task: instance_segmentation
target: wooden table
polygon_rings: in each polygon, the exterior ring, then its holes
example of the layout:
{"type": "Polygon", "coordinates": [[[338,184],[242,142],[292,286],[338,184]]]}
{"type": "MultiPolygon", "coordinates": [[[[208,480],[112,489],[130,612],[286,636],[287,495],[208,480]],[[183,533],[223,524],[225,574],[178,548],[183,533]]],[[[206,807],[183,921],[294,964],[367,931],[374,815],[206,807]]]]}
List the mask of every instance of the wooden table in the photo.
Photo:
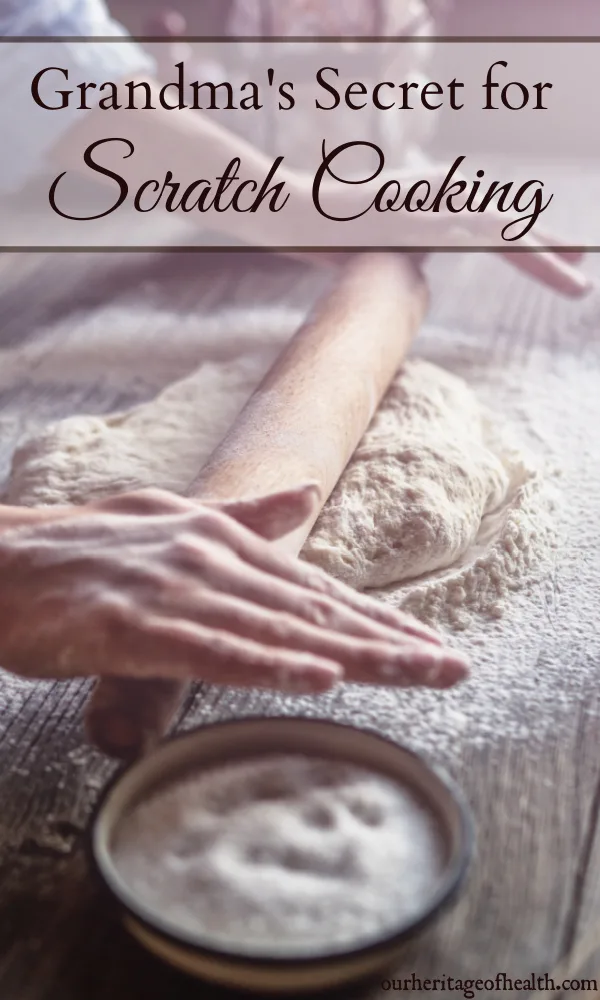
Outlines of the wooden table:
{"type": "MultiPolygon", "coordinates": [[[[523,645],[522,669],[534,684],[552,660],[552,688],[540,681],[545,696],[514,707],[525,735],[506,725],[510,693],[502,673],[502,656],[514,656],[520,642],[510,615],[473,654],[490,684],[490,656],[499,658],[499,731],[479,740],[444,716],[446,702],[423,702],[441,736],[430,739],[427,752],[460,780],[471,803],[478,823],[478,855],[466,891],[454,910],[409,948],[396,976],[491,978],[502,972],[515,977],[547,973],[591,935],[600,915],[600,700],[593,667],[600,662],[594,609],[600,610],[600,529],[591,515],[577,549],[563,554],[541,592],[536,642],[523,645]]],[[[142,400],[157,389],[135,379],[136,350],[157,350],[157,385],[183,375],[197,360],[194,338],[182,339],[181,328],[198,312],[214,317],[223,309],[285,308],[290,329],[322,288],[326,280],[298,264],[241,255],[213,257],[190,255],[103,256],[99,255],[7,256],[0,261],[0,481],[7,472],[10,455],[21,430],[73,412],[102,412],[142,400]],[[123,350],[109,362],[122,367],[123,377],[112,384],[94,360],[94,346],[117,305],[135,319],[137,307],[146,310],[143,321],[130,323],[123,350]],[[160,318],[150,330],[148,308],[160,318]],[[62,371],[64,357],[72,357],[72,367],[62,371]]],[[[84,830],[98,793],[112,771],[112,764],[85,744],[80,720],[88,684],[26,684],[2,674],[0,683],[0,996],[5,1000],[171,1000],[224,995],[215,989],[190,982],[149,959],[123,934],[85,868],[84,830]]],[[[481,255],[445,257],[433,262],[434,313],[417,350],[440,363],[459,368],[465,336],[477,354],[477,370],[513,371],[515,394],[540,356],[559,409],[561,377],[573,388],[580,377],[587,410],[575,423],[572,466],[564,484],[566,500],[591,487],[577,477],[600,456],[600,348],[596,341],[599,299],[572,306],[527,283],[504,264],[481,255]]],[[[200,724],[237,715],[296,711],[362,722],[356,691],[314,704],[281,702],[274,694],[198,688],[184,709],[183,725],[200,724]]],[[[403,705],[413,720],[420,701],[397,695],[382,701],[380,730],[410,743],[420,738],[406,729],[403,705]]],[[[570,975],[600,975],[600,949],[570,975]]],[[[346,995],[373,999],[386,995],[379,984],[346,995]]],[[[477,678],[462,699],[477,699],[477,678]]]]}

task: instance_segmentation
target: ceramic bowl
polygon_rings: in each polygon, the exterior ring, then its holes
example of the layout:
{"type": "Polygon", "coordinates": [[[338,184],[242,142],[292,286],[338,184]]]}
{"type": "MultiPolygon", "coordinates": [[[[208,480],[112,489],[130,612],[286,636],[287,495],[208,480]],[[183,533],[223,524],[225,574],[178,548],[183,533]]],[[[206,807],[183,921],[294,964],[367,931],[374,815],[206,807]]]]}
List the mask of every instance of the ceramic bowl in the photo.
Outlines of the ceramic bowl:
{"type": "Polygon", "coordinates": [[[148,951],[187,974],[225,986],[262,993],[308,992],[338,987],[382,973],[394,963],[407,939],[428,925],[455,896],[466,874],[473,847],[473,827],[470,813],[459,791],[445,774],[402,746],[368,731],[324,721],[295,718],[256,718],[210,725],[167,740],[142,759],[125,769],[106,791],[98,807],[91,830],[91,851],[94,865],[120,910],[125,927],[148,951]],[[407,922],[404,917],[383,936],[363,940],[357,947],[305,957],[261,954],[242,954],[216,947],[200,935],[177,929],[139,898],[124,881],[111,854],[115,831],[126,812],[156,787],[175,782],[191,768],[201,768],[272,753],[301,753],[310,756],[340,759],[377,772],[411,788],[434,814],[445,849],[439,879],[417,914],[407,922]]]}

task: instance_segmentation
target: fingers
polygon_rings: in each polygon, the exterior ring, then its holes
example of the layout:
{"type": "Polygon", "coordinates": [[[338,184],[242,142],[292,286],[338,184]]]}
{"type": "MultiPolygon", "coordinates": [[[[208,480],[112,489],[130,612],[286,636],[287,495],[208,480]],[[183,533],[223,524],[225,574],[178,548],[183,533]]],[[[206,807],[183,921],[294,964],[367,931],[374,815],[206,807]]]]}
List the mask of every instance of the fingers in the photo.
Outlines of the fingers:
{"type": "MultiPolygon", "coordinates": [[[[593,286],[592,282],[575,267],[584,257],[584,252],[567,250],[564,242],[552,235],[536,228],[511,246],[526,251],[519,253],[514,251],[502,254],[512,266],[550,288],[568,297],[580,298],[588,294],[593,286]],[[551,247],[552,251],[535,251],[542,246],[551,247]]],[[[465,227],[471,237],[471,242],[482,240],[490,243],[490,249],[502,253],[504,242],[500,233],[507,225],[521,221],[519,215],[513,212],[502,212],[488,209],[485,214],[469,213],[468,217],[449,216],[446,212],[440,213],[437,220],[423,220],[423,228],[428,224],[446,226],[448,232],[456,226],[465,227]]],[[[433,187],[442,183],[445,176],[444,170],[434,166],[427,179],[433,187]]],[[[455,179],[464,179],[461,174],[457,174],[455,179]]]]}
{"type": "Polygon", "coordinates": [[[327,586],[327,579],[318,572],[312,577],[300,578],[300,582],[280,577],[253,567],[235,567],[235,580],[229,582],[229,593],[235,587],[235,594],[273,611],[283,611],[329,630],[352,636],[368,638],[394,644],[408,640],[426,642],[441,646],[441,640],[436,634],[410,617],[385,608],[373,599],[365,599],[362,603],[359,596],[349,590],[350,599],[345,593],[338,592],[335,583],[331,588],[327,586]]]}
{"type": "Polygon", "coordinates": [[[318,655],[284,648],[266,646],[244,637],[190,623],[183,620],[149,616],[140,634],[134,637],[135,658],[124,658],[120,665],[120,672],[139,677],[164,677],[167,673],[170,679],[190,680],[197,679],[212,683],[246,687],[264,687],[297,693],[317,693],[326,691],[342,678],[343,672],[339,664],[318,655]]]}
{"type": "Polygon", "coordinates": [[[439,634],[412,616],[399,611],[375,599],[356,591],[317,568],[311,566],[307,580],[307,584],[322,591],[355,611],[396,631],[400,630],[407,635],[441,646],[443,641],[439,634]]]}
{"type": "Polygon", "coordinates": [[[216,503],[207,502],[206,506],[219,510],[262,537],[269,540],[275,540],[284,536],[298,528],[309,518],[315,514],[321,493],[319,484],[310,482],[294,488],[265,496],[247,500],[239,500],[216,503]]]}
{"type": "MultiPolygon", "coordinates": [[[[405,219],[402,241],[405,246],[414,241],[415,245],[455,247],[474,245],[490,246],[490,251],[502,254],[512,266],[555,291],[572,298],[581,298],[589,292],[594,284],[575,268],[583,256],[582,252],[568,250],[561,240],[536,228],[512,244],[502,239],[501,233],[509,225],[525,222],[517,212],[504,212],[490,207],[483,212],[458,210],[452,213],[445,207],[440,212],[427,214],[427,210],[417,218],[405,219]],[[539,251],[541,246],[550,247],[550,251],[539,251]],[[512,251],[503,253],[510,246],[512,251]]],[[[415,182],[428,183],[431,190],[439,189],[447,178],[447,167],[433,164],[425,174],[418,177],[412,169],[390,177],[392,181],[400,183],[403,190],[408,190],[415,182]]],[[[366,216],[362,223],[364,227],[364,242],[368,245],[373,236],[370,220],[366,216]]],[[[334,187],[332,199],[351,201],[356,195],[343,192],[341,198],[334,187]]],[[[453,175],[453,181],[469,181],[459,172],[453,175]]],[[[376,186],[380,188],[387,175],[377,177],[376,186]]]]}
{"type": "Polygon", "coordinates": [[[473,218],[470,224],[475,234],[490,242],[490,248],[498,251],[515,268],[557,292],[572,298],[580,298],[589,293],[594,284],[573,265],[583,256],[565,251],[555,237],[539,232],[530,232],[516,243],[512,243],[512,250],[503,251],[503,246],[500,235],[500,229],[519,219],[514,213],[501,213],[497,211],[473,218]],[[539,251],[539,247],[544,245],[556,247],[555,252],[539,251]]]}
{"type": "MultiPolygon", "coordinates": [[[[147,619],[142,633],[135,640],[136,657],[122,656],[118,672],[129,676],[164,677],[167,663],[169,679],[200,679],[210,683],[247,687],[263,687],[296,693],[320,693],[329,689],[340,680],[398,686],[421,685],[438,688],[449,687],[465,676],[464,663],[460,657],[448,655],[436,647],[421,643],[408,643],[401,649],[382,643],[358,642],[341,637],[319,635],[310,640],[291,622],[276,628],[281,634],[271,637],[283,644],[277,645],[227,631],[193,624],[183,620],[152,616],[147,619]],[[296,643],[298,648],[290,648],[285,643],[296,643]],[[306,649],[307,640],[314,650],[306,649]],[[339,656],[342,663],[332,656],[339,656]]],[[[256,610],[250,606],[246,627],[255,634],[268,635],[268,625],[264,622],[256,626],[256,610]]]]}
{"type": "MultiPolygon", "coordinates": [[[[192,535],[179,551],[179,566],[195,577],[200,573],[210,584],[210,590],[204,590],[200,600],[191,592],[185,599],[178,591],[171,606],[173,615],[184,614],[205,626],[238,633],[256,642],[309,651],[341,665],[348,680],[401,685],[407,684],[445,687],[456,683],[467,675],[468,665],[462,656],[440,646],[438,637],[420,623],[334,583],[318,570],[277,553],[238,525],[224,526],[229,547],[239,554],[225,561],[216,551],[209,553],[199,546],[192,535]]],[[[160,602],[161,615],[168,611],[168,596],[160,602]]]]}
{"type": "Polygon", "coordinates": [[[544,252],[528,252],[518,253],[503,253],[504,258],[514,267],[520,271],[552,289],[570,298],[580,298],[589,293],[593,286],[592,282],[583,274],[569,264],[565,255],[560,256],[554,253],[544,252]]]}
{"type": "Polygon", "coordinates": [[[555,255],[573,264],[580,264],[585,258],[586,254],[584,250],[572,250],[562,246],[556,241],[550,242],[543,238],[540,242],[544,245],[549,245],[553,246],[555,255]]]}
{"type": "Polygon", "coordinates": [[[214,502],[182,497],[168,491],[156,489],[145,489],[116,496],[88,505],[87,509],[92,508],[99,512],[127,514],[134,516],[167,516],[192,513],[201,508],[220,511],[266,539],[275,540],[288,534],[300,526],[315,513],[320,497],[320,488],[317,482],[307,482],[296,487],[259,497],[249,499],[214,502]]]}
{"type": "Polygon", "coordinates": [[[198,501],[188,499],[166,490],[147,488],[126,493],[91,503],[80,509],[84,514],[92,509],[98,512],[147,517],[152,516],[167,516],[192,513],[198,506],[198,501]]]}
{"type": "Polygon", "coordinates": [[[584,259],[586,251],[566,249],[570,245],[544,230],[536,228],[534,235],[536,242],[541,246],[551,247],[556,255],[561,258],[572,264],[578,264],[584,259]]]}
{"type": "MultiPolygon", "coordinates": [[[[291,611],[258,606],[253,599],[243,599],[229,593],[204,594],[197,622],[202,627],[268,647],[276,647],[287,652],[294,651],[300,654],[311,654],[321,660],[337,664],[347,681],[401,685],[424,685],[434,687],[447,687],[462,679],[466,672],[464,661],[453,653],[406,636],[401,639],[387,630],[374,627],[354,630],[352,634],[345,634],[343,630],[314,623],[291,611]]],[[[343,612],[337,624],[344,618],[343,612]]]]}
{"type": "MultiPolygon", "coordinates": [[[[356,626],[358,617],[365,627],[366,623],[377,623],[398,633],[409,634],[419,639],[439,644],[441,640],[431,629],[409,616],[401,613],[380,602],[354,591],[310,564],[289,557],[266,545],[242,527],[224,519],[220,527],[222,540],[245,562],[267,575],[261,588],[258,578],[253,580],[254,598],[269,606],[274,601],[288,600],[287,609],[301,615],[303,607],[309,612],[308,597],[312,594],[315,599],[326,595],[347,611],[355,612],[354,621],[356,626]],[[281,590],[278,595],[270,585],[273,578],[288,582],[301,590],[293,607],[290,594],[281,590]]],[[[190,560],[194,560],[194,545],[189,552],[190,560]]],[[[352,628],[350,621],[345,620],[343,628],[352,628]]]]}
{"type": "MultiPolygon", "coordinates": [[[[44,661],[58,666],[61,676],[103,675],[136,678],[202,679],[222,684],[237,684],[310,692],[326,691],[340,679],[373,684],[447,687],[467,675],[465,659],[441,646],[437,635],[415,621],[332,580],[319,569],[288,556],[219,509],[159,491],[144,491],[96,505],[87,517],[65,518],[14,542],[10,550],[26,577],[31,568],[29,546],[34,548],[37,589],[41,585],[39,551],[44,550],[43,572],[50,577],[52,594],[66,600],[71,582],[78,594],[68,615],[49,611],[44,640],[44,661]]],[[[267,531],[288,530],[313,514],[319,493],[312,483],[300,488],[249,502],[224,505],[267,531]]]]}

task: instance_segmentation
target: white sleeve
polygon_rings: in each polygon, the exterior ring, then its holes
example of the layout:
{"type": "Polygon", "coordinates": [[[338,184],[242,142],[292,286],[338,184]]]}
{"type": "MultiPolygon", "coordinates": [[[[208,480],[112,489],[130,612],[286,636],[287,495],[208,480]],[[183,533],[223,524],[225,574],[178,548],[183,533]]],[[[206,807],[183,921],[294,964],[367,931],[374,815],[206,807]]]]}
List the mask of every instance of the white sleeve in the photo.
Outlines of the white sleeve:
{"type": "Polygon", "coordinates": [[[38,107],[31,96],[31,83],[36,74],[47,66],[58,66],[69,71],[69,82],[62,84],[66,90],[81,82],[102,82],[140,73],[153,74],[155,66],[152,58],[135,42],[112,42],[111,38],[128,37],[125,29],[112,19],[103,0],[0,0],[0,131],[0,145],[4,153],[0,159],[0,194],[14,192],[43,167],[47,153],[67,129],[85,112],[72,107],[53,112],[38,107]],[[79,37],[102,37],[102,41],[78,41],[79,37]],[[48,41],[26,41],[30,37],[43,38],[48,41]]]}

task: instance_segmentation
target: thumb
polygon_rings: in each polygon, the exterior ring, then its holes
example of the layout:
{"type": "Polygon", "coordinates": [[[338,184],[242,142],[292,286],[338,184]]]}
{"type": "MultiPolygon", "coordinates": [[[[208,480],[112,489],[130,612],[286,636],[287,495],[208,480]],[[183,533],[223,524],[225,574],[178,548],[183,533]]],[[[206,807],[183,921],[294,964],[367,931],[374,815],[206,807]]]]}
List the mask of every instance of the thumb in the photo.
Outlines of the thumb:
{"type": "Polygon", "coordinates": [[[279,539],[298,528],[316,512],[321,495],[320,486],[315,482],[309,482],[298,486],[257,498],[219,502],[208,501],[206,505],[221,511],[267,540],[279,539]]]}

